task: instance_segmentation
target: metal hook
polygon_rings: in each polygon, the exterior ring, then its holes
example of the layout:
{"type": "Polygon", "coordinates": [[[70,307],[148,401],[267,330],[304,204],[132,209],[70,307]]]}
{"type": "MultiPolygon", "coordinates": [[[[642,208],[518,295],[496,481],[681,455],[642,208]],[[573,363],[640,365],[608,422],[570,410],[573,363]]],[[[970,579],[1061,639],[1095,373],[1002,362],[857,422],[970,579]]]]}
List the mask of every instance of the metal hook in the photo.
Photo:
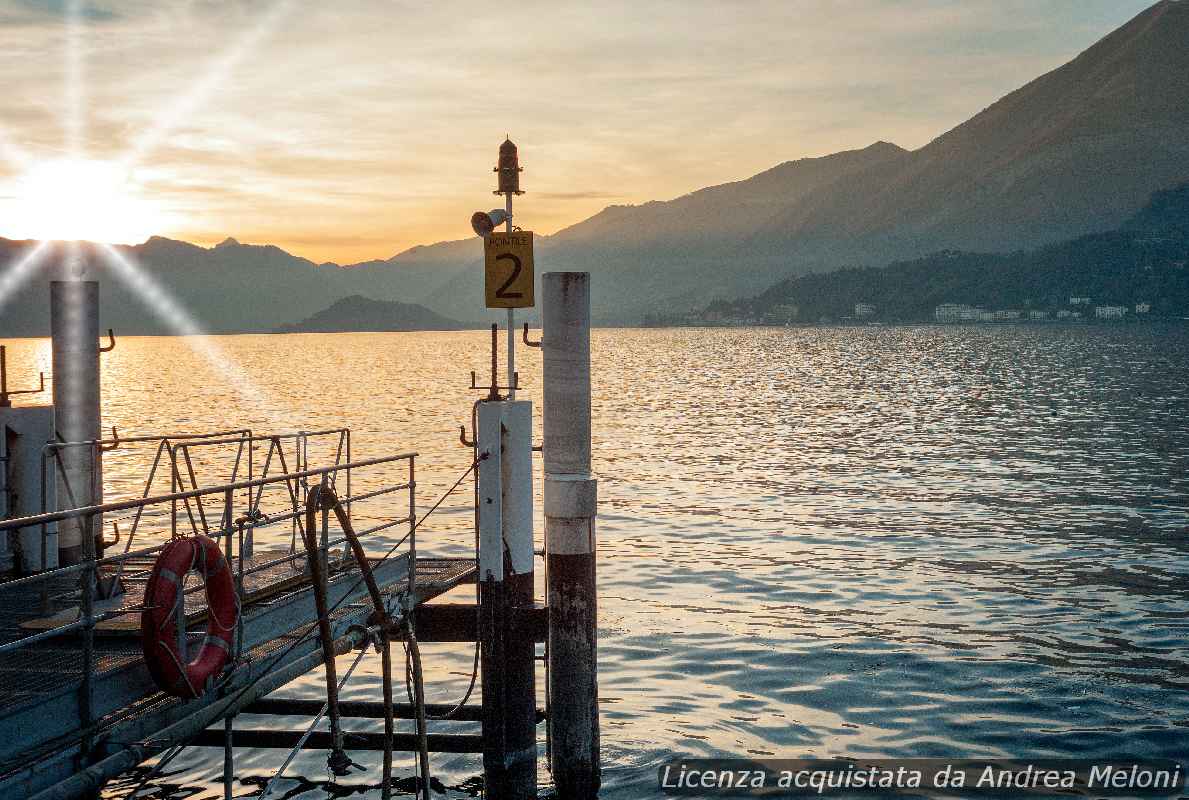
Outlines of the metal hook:
{"type": "Polygon", "coordinates": [[[100,445],[99,448],[100,452],[109,452],[116,449],[121,446],[121,442],[119,436],[117,428],[113,424],[112,429],[112,443],[107,445],[100,445]]]}
{"type": "Polygon", "coordinates": [[[466,435],[466,427],[460,424],[460,441],[463,446],[473,449],[475,446],[475,442],[467,440],[466,435]]]}
{"type": "Polygon", "coordinates": [[[121,536],[117,521],[112,521],[111,523],[115,538],[109,541],[103,541],[103,545],[104,549],[113,547],[121,542],[121,536]]]}
{"type": "Polygon", "coordinates": [[[98,352],[103,353],[110,352],[115,349],[116,343],[113,330],[109,328],[107,333],[109,342],[108,346],[101,346],[98,352]]]}
{"type": "Polygon", "coordinates": [[[0,344],[0,407],[11,407],[11,403],[10,396],[20,394],[34,394],[43,392],[45,389],[45,380],[43,372],[39,372],[39,388],[34,390],[9,390],[7,384],[7,370],[6,347],[0,344]]]}
{"type": "Polygon", "coordinates": [[[529,339],[529,323],[525,322],[523,325],[523,333],[522,338],[523,342],[526,346],[538,348],[542,347],[542,342],[539,340],[534,342],[529,339]]]}

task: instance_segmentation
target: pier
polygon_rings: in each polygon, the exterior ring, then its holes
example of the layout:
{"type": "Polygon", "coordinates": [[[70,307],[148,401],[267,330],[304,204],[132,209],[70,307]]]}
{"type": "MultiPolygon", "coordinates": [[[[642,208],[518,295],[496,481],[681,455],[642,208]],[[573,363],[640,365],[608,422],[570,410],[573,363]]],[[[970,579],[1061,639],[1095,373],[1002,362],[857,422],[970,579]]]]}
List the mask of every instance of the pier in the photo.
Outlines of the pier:
{"type": "MultiPolygon", "coordinates": [[[[507,379],[501,382],[497,326],[492,325],[490,385],[483,386],[462,435],[472,460],[444,496],[428,499],[418,493],[416,451],[353,460],[350,429],[263,433],[245,429],[104,437],[99,402],[101,355],[118,345],[114,333],[100,346],[97,286],[81,278],[52,284],[54,404],[12,406],[1,352],[0,462],[4,504],[0,524],[0,699],[0,796],[54,800],[96,796],[106,782],[156,757],[159,770],[186,747],[203,747],[223,763],[224,797],[232,797],[236,748],[325,749],[329,771],[342,777],[355,768],[350,751],[383,751],[382,792],[391,795],[393,752],[417,753],[417,795],[428,799],[433,753],[481,753],[486,797],[506,800],[537,797],[542,746],[561,796],[585,800],[599,789],[594,523],[596,489],[590,463],[589,279],[585,273],[544,275],[544,326],[539,346],[545,363],[544,446],[533,447],[532,401],[516,399],[514,304],[508,307],[507,379]],[[479,670],[464,701],[450,707],[425,703],[419,643],[476,642],[479,670]],[[443,502],[473,482],[476,550],[472,557],[426,558],[423,524],[443,502]],[[336,656],[378,651],[384,680],[381,697],[340,702],[336,656]],[[103,458],[140,448],[150,464],[140,496],[104,500],[103,458]],[[319,669],[326,674],[326,701],[273,697],[277,688],[319,669]],[[544,453],[545,549],[534,548],[533,451],[544,453]],[[409,647],[408,703],[393,702],[392,643],[409,647]],[[239,714],[305,716],[310,724],[293,730],[252,729],[238,722],[239,714]],[[478,722],[482,733],[443,733],[432,729],[435,718],[478,722]],[[477,587],[476,603],[430,602],[465,584],[477,587]],[[384,733],[350,731],[351,718],[385,720],[384,733]],[[547,573],[547,597],[535,597],[534,574],[540,556],[547,573]],[[395,733],[396,719],[416,720],[416,733],[395,733]]],[[[520,194],[514,144],[501,146],[500,186],[510,233],[512,194],[520,194]]]]}

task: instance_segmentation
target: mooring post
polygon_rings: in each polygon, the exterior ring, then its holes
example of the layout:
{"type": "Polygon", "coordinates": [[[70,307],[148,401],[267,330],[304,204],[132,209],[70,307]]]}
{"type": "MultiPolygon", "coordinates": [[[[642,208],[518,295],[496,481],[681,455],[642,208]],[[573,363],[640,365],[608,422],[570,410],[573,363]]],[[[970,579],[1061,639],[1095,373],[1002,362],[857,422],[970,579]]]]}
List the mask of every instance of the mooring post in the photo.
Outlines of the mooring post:
{"type": "Polygon", "coordinates": [[[595,527],[597,487],[591,468],[590,273],[564,272],[543,275],[543,428],[545,540],[548,581],[548,626],[550,758],[554,781],[560,797],[582,800],[596,797],[601,781],[597,667],[597,621],[595,527]]]}
{"type": "MultiPolygon", "coordinates": [[[[96,442],[101,438],[99,336],[99,287],[96,281],[67,280],[51,282],[51,319],[54,420],[56,435],[62,442],[96,442]]],[[[58,486],[57,499],[61,508],[73,501],[78,507],[102,503],[102,454],[96,445],[64,447],[59,450],[62,469],[54,471],[55,478],[64,481],[67,486],[58,486]]],[[[84,536],[97,537],[102,529],[101,516],[88,519],[68,519],[58,523],[59,564],[70,565],[81,563],[84,553],[84,536]]],[[[102,555],[100,544],[96,542],[97,554],[102,555]]]]}
{"type": "Polygon", "coordinates": [[[478,404],[478,451],[488,455],[479,464],[480,595],[483,713],[484,769],[487,796],[504,800],[528,800],[537,796],[536,741],[535,648],[530,627],[518,624],[519,610],[533,603],[533,508],[531,435],[532,413],[531,401],[492,401],[478,404]]]}

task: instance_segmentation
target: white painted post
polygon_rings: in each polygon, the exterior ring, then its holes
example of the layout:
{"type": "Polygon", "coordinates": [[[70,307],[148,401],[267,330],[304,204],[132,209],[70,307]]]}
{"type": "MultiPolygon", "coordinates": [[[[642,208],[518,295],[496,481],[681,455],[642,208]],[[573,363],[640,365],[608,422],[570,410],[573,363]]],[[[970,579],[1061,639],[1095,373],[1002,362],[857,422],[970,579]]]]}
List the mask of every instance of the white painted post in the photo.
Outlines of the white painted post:
{"type": "MultiPolygon", "coordinates": [[[[532,444],[532,401],[508,401],[494,405],[501,405],[504,434],[501,467],[503,483],[503,507],[504,533],[512,574],[504,577],[509,580],[515,577],[523,582],[523,576],[531,576],[534,571],[534,514],[532,444]]],[[[531,580],[527,588],[530,601],[532,588],[531,580]]]]}
{"type": "MultiPolygon", "coordinates": [[[[94,281],[69,280],[51,282],[51,320],[54,418],[57,438],[65,442],[89,442],[101,439],[100,395],[98,283],[94,281]]],[[[54,476],[59,508],[67,508],[73,502],[78,507],[102,503],[102,455],[97,448],[75,446],[59,448],[62,469],[51,463],[50,474],[54,476]]],[[[81,563],[84,553],[84,536],[99,537],[103,520],[97,515],[89,522],[83,519],[62,520],[58,527],[60,564],[67,565],[81,563]]]]}
{"type": "Polygon", "coordinates": [[[479,521],[479,578],[481,582],[495,581],[503,583],[504,577],[503,548],[502,544],[503,532],[502,450],[501,438],[502,409],[500,403],[484,402],[479,404],[477,426],[478,448],[481,458],[478,465],[479,521]]]}
{"type": "Polygon", "coordinates": [[[535,672],[534,645],[529,627],[517,624],[520,609],[532,605],[534,584],[532,460],[531,439],[532,413],[531,401],[493,401],[478,404],[478,451],[483,458],[479,463],[480,599],[483,709],[484,771],[487,793],[492,797],[525,800],[536,797],[537,775],[535,672]]]}
{"type": "MultiPolygon", "coordinates": [[[[53,439],[54,411],[51,405],[4,408],[0,408],[0,457],[6,458],[2,466],[8,470],[6,484],[9,503],[3,510],[3,516],[11,518],[29,516],[56,508],[52,476],[47,472],[45,491],[46,507],[41,508],[42,486],[42,455],[45,444],[53,439]]],[[[22,573],[31,573],[58,567],[58,547],[56,530],[52,524],[46,534],[44,564],[42,558],[43,553],[42,526],[22,528],[14,537],[20,548],[20,563],[16,565],[22,573]]]]}
{"type": "Polygon", "coordinates": [[[543,449],[545,473],[544,502],[549,614],[549,714],[552,771],[559,796],[575,800],[590,800],[597,796],[601,781],[597,667],[597,609],[595,523],[598,485],[591,472],[590,282],[588,273],[548,273],[543,276],[543,449]]]}

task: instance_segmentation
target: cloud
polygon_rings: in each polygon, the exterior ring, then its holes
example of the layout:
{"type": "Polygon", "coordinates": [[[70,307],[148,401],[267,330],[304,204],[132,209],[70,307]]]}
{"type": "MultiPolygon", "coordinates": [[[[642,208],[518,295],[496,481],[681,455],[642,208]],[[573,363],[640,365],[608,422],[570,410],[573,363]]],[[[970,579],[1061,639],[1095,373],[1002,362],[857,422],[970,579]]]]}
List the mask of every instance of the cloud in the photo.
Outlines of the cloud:
{"type": "MultiPolygon", "coordinates": [[[[137,170],[142,182],[179,222],[164,236],[189,232],[216,242],[228,233],[265,234],[315,260],[352,261],[386,256],[418,243],[469,236],[468,215],[492,202],[496,149],[506,131],[520,144],[526,194],[517,204],[519,216],[543,234],[570,225],[614,202],[640,203],[746,177],[782,161],[860,147],[882,139],[917,148],[1039,74],[1054,68],[1142,9],[1147,0],[796,0],[566,3],[528,1],[507,7],[366,0],[342,4],[298,3],[251,39],[272,3],[243,0],[91,0],[83,6],[101,26],[86,26],[83,62],[86,149],[93,158],[119,158],[172,109],[176,112],[137,170]],[[247,35],[250,45],[225,57],[247,35]]],[[[61,153],[65,66],[53,53],[65,51],[64,0],[0,0],[0,20],[19,17],[23,28],[0,28],[0,114],[7,140],[40,158],[61,153]]]]}
{"type": "Polygon", "coordinates": [[[16,0],[15,8],[0,12],[0,25],[34,25],[48,18],[64,19],[76,13],[80,20],[91,22],[111,22],[121,19],[122,15],[107,6],[91,2],[83,2],[73,3],[68,0],[16,0]]]}
{"type": "Polygon", "coordinates": [[[612,200],[621,198],[622,195],[608,192],[592,191],[579,191],[575,192],[546,192],[538,195],[540,198],[548,200],[612,200]]]}

